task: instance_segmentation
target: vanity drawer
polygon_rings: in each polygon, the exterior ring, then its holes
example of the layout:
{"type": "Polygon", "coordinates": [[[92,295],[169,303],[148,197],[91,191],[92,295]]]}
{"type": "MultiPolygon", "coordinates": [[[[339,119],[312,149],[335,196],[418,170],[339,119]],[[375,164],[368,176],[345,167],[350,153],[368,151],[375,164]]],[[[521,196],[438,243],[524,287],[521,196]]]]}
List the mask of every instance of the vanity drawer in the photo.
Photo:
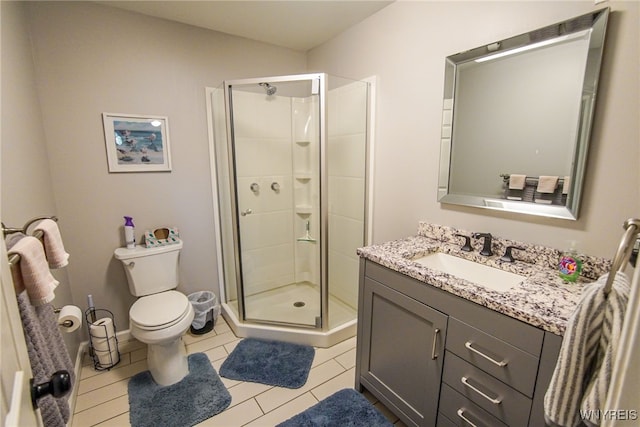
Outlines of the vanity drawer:
{"type": "Polygon", "coordinates": [[[512,387],[529,397],[533,397],[539,361],[538,357],[517,348],[503,341],[451,317],[449,322],[446,345],[446,349],[512,387]]]}
{"type": "Polygon", "coordinates": [[[443,378],[443,382],[494,416],[510,426],[524,426],[528,423],[531,407],[531,400],[522,394],[450,352],[446,352],[443,378]]]}
{"type": "MultiPolygon", "coordinates": [[[[472,425],[479,427],[509,427],[491,415],[462,395],[454,390],[446,384],[442,383],[439,411],[439,419],[444,416],[456,426],[465,427],[472,425]]],[[[444,421],[442,425],[448,425],[444,421]]]]}

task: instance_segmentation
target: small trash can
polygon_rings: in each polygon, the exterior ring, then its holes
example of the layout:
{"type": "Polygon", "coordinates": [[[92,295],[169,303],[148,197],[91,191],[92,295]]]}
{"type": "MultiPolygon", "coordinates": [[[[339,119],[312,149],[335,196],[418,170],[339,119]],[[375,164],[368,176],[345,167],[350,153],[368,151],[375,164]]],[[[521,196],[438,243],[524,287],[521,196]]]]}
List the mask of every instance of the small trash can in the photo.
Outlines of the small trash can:
{"type": "Polygon", "coordinates": [[[188,295],[188,299],[192,305],[194,310],[194,318],[190,328],[191,334],[200,335],[210,332],[213,328],[220,309],[219,305],[217,305],[216,297],[214,293],[210,291],[201,291],[188,295]]]}

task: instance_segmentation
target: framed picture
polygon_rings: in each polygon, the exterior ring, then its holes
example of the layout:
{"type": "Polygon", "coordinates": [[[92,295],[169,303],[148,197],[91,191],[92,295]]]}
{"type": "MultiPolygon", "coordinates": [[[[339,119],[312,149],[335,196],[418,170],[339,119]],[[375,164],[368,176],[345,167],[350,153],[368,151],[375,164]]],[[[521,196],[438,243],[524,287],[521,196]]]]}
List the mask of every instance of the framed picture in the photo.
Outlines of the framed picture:
{"type": "Polygon", "coordinates": [[[146,172],[171,171],[168,118],[161,116],[153,116],[103,113],[104,130],[109,172],[146,172]]]}

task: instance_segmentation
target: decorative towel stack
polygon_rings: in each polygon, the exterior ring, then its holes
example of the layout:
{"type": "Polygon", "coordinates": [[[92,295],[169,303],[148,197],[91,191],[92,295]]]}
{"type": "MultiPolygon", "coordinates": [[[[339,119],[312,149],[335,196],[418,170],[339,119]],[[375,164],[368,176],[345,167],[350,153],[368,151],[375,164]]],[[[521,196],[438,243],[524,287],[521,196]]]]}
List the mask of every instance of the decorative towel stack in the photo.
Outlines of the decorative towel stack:
{"type": "Polygon", "coordinates": [[[600,424],[599,416],[603,411],[612,372],[612,366],[615,360],[630,290],[628,279],[624,273],[617,272],[609,295],[605,296],[604,289],[608,274],[600,277],[596,282],[586,286],[576,310],[571,317],[564,335],[559,357],[548,389],[544,399],[545,419],[550,426],[574,427],[583,422],[589,426],[595,426],[600,424]]]}

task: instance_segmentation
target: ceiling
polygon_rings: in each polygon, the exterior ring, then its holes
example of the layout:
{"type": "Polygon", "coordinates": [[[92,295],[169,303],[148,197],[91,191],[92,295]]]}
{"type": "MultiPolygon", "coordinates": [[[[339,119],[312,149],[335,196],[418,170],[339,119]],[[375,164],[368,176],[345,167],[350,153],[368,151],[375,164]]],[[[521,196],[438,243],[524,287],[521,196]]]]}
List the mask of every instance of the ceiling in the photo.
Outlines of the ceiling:
{"type": "Polygon", "coordinates": [[[232,1],[196,1],[180,0],[178,1],[97,1],[97,3],[208,29],[301,51],[306,51],[327,41],[393,2],[394,1],[352,0],[333,0],[244,1],[240,0],[232,1]]]}

